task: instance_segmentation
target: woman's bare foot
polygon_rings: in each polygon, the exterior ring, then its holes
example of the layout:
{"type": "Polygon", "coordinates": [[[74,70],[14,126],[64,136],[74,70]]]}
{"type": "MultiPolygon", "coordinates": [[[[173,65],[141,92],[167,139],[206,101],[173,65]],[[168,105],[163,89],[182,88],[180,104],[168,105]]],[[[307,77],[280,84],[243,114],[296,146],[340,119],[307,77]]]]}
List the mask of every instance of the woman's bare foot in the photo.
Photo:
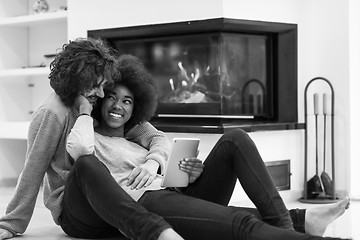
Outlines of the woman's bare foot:
{"type": "Polygon", "coordinates": [[[158,239],[159,240],[185,240],[182,237],[171,228],[167,228],[169,229],[165,229],[160,235],[158,239]]]}
{"type": "Polygon", "coordinates": [[[348,207],[349,209],[350,201],[349,197],[345,197],[345,198],[336,203],[319,206],[307,209],[305,215],[305,232],[312,235],[321,236],[324,234],[328,225],[343,214],[348,207]]]}

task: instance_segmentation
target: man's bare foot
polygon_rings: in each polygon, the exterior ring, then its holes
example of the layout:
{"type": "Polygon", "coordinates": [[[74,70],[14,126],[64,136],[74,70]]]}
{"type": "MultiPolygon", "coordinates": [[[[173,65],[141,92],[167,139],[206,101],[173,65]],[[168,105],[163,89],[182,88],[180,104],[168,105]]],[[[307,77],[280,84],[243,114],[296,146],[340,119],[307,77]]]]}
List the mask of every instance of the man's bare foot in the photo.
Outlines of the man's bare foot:
{"type": "Polygon", "coordinates": [[[345,211],[345,210],[349,208],[350,202],[349,196],[345,198],[336,203],[319,206],[307,209],[305,213],[305,232],[312,235],[321,236],[324,234],[328,225],[342,215],[345,211]]]}
{"type": "Polygon", "coordinates": [[[167,228],[169,229],[165,229],[160,235],[158,239],[159,240],[185,240],[182,237],[171,228],[167,228]]]}

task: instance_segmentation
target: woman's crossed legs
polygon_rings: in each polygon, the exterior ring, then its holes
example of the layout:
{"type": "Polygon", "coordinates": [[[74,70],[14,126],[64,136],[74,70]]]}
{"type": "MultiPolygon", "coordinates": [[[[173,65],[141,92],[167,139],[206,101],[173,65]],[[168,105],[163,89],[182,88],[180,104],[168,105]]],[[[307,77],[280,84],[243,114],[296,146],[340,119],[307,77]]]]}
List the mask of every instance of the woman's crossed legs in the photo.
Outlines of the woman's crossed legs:
{"type": "Polygon", "coordinates": [[[314,236],[294,231],[273,226],[264,222],[248,211],[241,208],[225,206],[192,197],[173,191],[166,189],[167,190],[148,191],[140,198],[139,202],[147,209],[162,217],[171,224],[175,231],[179,233],[183,238],[188,240],[197,239],[212,239],[216,240],[220,239],[229,240],[266,240],[270,239],[285,240],[291,239],[293,240],[300,239],[305,240],[338,239],[340,238],[325,238],[318,236],[314,236]]]}

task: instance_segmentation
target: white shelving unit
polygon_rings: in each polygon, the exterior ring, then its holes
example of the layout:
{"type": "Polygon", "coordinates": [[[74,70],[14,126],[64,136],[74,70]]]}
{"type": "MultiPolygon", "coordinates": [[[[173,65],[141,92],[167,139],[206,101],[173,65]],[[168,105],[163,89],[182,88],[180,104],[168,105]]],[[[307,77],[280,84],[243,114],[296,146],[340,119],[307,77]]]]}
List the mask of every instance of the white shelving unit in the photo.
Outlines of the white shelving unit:
{"type": "Polygon", "coordinates": [[[66,21],[67,17],[67,11],[57,11],[53,12],[43,13],[28,15],[18,16],[12,17],[8,17],[1,19],[0,20],[0,27],[28,27],[43,24],[53,24],[53,23],[66,21]]]}
{"type": "Polygon", "coordinates": [[[47,76],[50,72],[48,67],[36,67],[32,68],[20,68],[8,69],[0,70],[0,78],[19,77],[41,76],[47,76]]]}
{"type": "Polygon", "coordinates": [[[46,13],[34,13],[32,7],[36,0],[0,0],[0,167],[0,186],[7,186],[6,182],[15,182],[21,171],[24,163],[27,143],[26,142],[32,113],[46,96],[52,91],[49,84],[48,75],[50,71],[49,65],[50,59],[44,57],[50,54],[56,54],[57,50],[68,41],[68,31],[67,18],[68,12],[64,10],[60,10],[60,6],[67,6],[67,0],[47,0],[51,9],[46,13]]]}
{"type": "Polygon", "coordinates": [[[21,139],[26,140],[31,114],[45,97],[52,91],[49,85],[49,81],[47,77],[50,72],[49,65],[49,60],[44,56],[50,54],[56,54],[57,49],[61,48],[62,45],[68,41],[67,34],[67,22],[68,12],[60,8],[67,5],[67,0],[47,0],[50,7],[49,11],[45,13],[35,13],[32,8],[36,0],[0,0],[0,113],[0,154],[0,158],[2,154],[1,141],[16,139],[21,139]]]}

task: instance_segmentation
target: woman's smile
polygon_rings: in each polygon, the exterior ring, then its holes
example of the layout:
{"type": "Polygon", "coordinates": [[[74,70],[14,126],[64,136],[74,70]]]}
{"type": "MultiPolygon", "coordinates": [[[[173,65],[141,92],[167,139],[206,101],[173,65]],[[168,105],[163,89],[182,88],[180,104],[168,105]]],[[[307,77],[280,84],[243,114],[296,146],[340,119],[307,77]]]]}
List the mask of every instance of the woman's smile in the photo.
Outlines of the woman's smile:
{"type": "Polygon", "coordinates": [[[121,118],[125,117],[124,116],[124,114],[113,112],[109,112],[109,115],[114,118],[116,119],[121,118]]]}

